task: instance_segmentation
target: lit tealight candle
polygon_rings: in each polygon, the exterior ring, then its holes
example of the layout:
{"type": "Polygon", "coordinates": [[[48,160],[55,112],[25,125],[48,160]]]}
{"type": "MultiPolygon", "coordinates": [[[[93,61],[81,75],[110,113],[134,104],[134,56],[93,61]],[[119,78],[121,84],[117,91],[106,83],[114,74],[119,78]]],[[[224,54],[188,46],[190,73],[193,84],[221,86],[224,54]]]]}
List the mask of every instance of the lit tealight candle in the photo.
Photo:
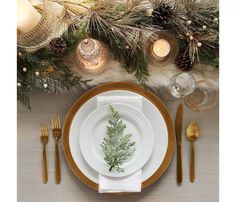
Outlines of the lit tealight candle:
{"type": "Polygon", "coordinates": [[[168,55],[169,55],[170,51],[170,44],[167,40],[163,39],[157,39],[159,40],[155,41],[152,47],[152,50],[155,57],[159,60],[165,60],[168,55]]]}
{"type": "Polygon", "coordinates": [[[28,0],[17,0],[17,29],[22,32],[25,33],[30,31],[31,30],[37,25],[41,18],[41,15],[33,6],[28,0]]]}

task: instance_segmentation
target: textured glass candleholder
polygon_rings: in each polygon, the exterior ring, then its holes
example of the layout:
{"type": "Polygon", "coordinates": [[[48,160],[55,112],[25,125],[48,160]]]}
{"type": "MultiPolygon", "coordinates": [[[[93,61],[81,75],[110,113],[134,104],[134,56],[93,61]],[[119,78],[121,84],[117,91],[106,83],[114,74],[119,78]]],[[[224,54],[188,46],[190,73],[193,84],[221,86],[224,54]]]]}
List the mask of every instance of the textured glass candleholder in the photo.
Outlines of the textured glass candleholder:
{"type": "Polygon", "coordinates": [[[75,54],[76,61],[78,65],[78,66],[84,74],[97,75],[101,74],[102,73],[108,69],[109,58],[110,58],[107,48],[104,44],[97,40],[91,38],[87,38],[81,41],[80,41],[77,47],[75,54]]]}
{"type": "MultiPolygon", "coordinates": [[[[145,52],[148,58],[151,65],[158,67],[162,67],[168,64],[173,63],[178,53],[179,49],[179,47],[176,39],[170,34],[164,31],[157,31],[159,32],[154,32],[148,39],[145,48],[145,52]],[[166,52],[167,51],[165,55],[160,56],[156,55],[156,49],[158,45],[166,46],[161,48],[167,48],[166,52]],[[158,40],[163,43],[157,44],[158,40]]],[[[163,54],[163,53],[164,52],[160,53],[163,54]]]]}
{"type": "Polygon", "coordinates": [[[36,51],[36,50],[45,46],[48,45],[52,38],[58,37],[62,34],[63,30],[61,26],[61,10],[55,2],[49,2],[46,0],[44,2],[44,7],[42,11],[40,8],[39,12],[41,12],[42,16],[39,22],[33,29],[26,33],[22,33],[18,32],[17,41],[17,43],[18,47],[22,48],[29,52],[36,51]]]}
{"type": "Polygon", "coordinates": [[[187,106],[191,108],[193,111],[197,112],[206,111],[211,109],[217,104],[218,100],[218,89],[211,83],[207,81],[201,80],[196,83],[196,87],[195,91],[191,94],[185,97],[184,100],[187,106]]]}

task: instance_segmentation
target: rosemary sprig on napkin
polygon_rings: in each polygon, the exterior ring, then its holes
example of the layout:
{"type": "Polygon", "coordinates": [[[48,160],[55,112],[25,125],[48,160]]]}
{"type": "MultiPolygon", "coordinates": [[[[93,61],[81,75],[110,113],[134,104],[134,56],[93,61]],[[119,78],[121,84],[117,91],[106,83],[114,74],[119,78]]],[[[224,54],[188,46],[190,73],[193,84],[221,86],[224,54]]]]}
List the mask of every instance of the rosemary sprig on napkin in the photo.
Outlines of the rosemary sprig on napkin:
{"type": "Polygon", "coordinates": [[[104,159],[109,166],[110,166],[109,171],[116,170],[114,171],[120,172],[124,172],[124,170],[121,166],[124,161],[134,154],[135,150],[135,142],[131,142],[132,136],[132,134],[124,134],[124,130],[126,126],[121,119],[119,112],[117,111],[110,105],[110,109],[112,113],[112,117],[108,120],[109,126],[107,126],[107,130],[106,134],[107,136],[104,140],[101,145],[104,155],[104,159]]]}

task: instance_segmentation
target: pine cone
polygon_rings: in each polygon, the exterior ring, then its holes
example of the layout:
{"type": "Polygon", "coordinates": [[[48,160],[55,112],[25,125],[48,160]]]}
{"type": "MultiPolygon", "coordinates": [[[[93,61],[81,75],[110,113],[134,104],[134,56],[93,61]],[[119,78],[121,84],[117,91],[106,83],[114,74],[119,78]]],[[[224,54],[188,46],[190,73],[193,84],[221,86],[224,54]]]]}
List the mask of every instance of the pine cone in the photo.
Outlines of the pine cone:
{"type": "Polygon", "coordinates": [[[178,67],[183,71],[188,71],[192,69],[193,64],[190,57],[188,53],[184,53],[186,54],[179,54],[177,57],[175,62],[178,67]]]}
{"type": "Polygon", "coordinates": [[[161,5],[157,8],[153,10],[152,14],[154,22],[158,24],[159,25],[163,26],[167,24],[170,18],[172,17],[173,13],[173,7],[168,4],[169,3],[165,3],[161,5]]]}
{"type": "Polygon", "coordinates": [[[62,38],[58,37],[59,38],[55,38],[50,41],[50,48],[55,54],[60,55],[63,53],[67,46],[65,42],[62,38]]]}

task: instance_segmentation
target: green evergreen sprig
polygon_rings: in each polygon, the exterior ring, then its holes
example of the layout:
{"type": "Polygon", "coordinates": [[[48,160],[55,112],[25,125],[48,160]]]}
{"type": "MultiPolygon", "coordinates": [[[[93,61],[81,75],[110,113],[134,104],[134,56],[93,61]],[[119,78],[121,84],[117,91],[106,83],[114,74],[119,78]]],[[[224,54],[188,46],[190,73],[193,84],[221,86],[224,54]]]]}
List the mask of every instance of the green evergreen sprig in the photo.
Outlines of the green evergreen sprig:
{"type": "Polygon", "coordinates": [[[124,129],[125,131],[126,126],[121,119],[121,117],[118,111],[116,111],[110,104],[110,109],[112,113],[111,119],[108,120],[109,126],[107,126],[107,130],[106,134],[107,136],[104,140],[101,145],[104,155],[104,159],[109,166],[109,171],[113,171],[114,170],[118,172],[124,172],[124,170],[121,166],[124,161],[134,154],[135,150],[135,142],[131,142],[132,134],[124,134],[124,129]]]}
{"type": "Polygon", "coordinates": [[[65,90],[69,91],[75,87],[79,87],[84,88],[89,80],[83,80],[82,77],[75,76],[70,70],[64,63],[63,58],[54,55],[49,49],[45,48],[33,53],[27,53],[22,50],[18,49],[17,70],[17,100],[25,106],[31,110],[30,99],[31,91],[34,89],[39,89],[47,93],[51,93],[55,94],[57,90],[65,90]]]}

